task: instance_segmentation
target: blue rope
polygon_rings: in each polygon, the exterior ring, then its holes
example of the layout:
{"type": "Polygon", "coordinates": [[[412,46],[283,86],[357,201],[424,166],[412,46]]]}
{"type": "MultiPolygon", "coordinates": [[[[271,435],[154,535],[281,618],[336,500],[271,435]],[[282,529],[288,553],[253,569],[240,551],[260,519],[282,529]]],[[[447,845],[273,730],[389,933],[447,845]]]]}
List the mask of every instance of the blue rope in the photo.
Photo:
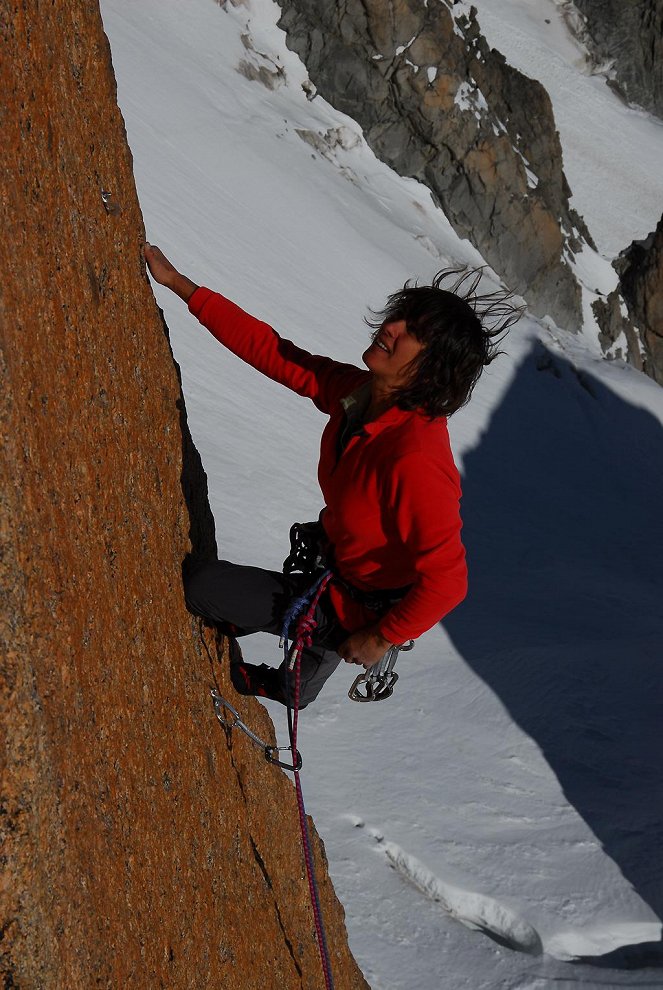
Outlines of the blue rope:
{"type": "Polygon", "coordinates": [[[326,570],[304,594],[294,599],[284,616],[281,637],[283,645],[285,658],[287,661],[289,652],[288,639],[290,628],[294,620],[300,616],[306,607],[311,601],[321,584],[332,571],[326,570]]]}

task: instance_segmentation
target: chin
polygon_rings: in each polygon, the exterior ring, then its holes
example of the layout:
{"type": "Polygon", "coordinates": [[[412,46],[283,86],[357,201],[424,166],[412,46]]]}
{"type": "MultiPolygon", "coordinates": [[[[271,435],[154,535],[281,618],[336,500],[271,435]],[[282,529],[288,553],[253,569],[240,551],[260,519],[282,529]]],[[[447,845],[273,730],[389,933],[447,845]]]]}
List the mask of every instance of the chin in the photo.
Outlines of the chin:
{"type": "Polygon", "coordinates": [[[376,356],[379,363],[379,350],[376,354],[376,349],[372,343],[364,352],[362,355],[362,361],[371,371],[375,371],[376,356]]]}

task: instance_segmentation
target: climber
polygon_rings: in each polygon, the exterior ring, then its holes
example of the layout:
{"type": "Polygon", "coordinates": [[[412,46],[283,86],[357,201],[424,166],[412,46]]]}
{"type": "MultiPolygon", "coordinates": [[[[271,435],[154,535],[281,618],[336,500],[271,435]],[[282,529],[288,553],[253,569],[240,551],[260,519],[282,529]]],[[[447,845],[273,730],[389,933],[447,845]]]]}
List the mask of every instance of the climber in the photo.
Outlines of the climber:
{"type": "Polygon", "coordinates": [[[185,574],[185,595],[189,610],[220,626],[230,637],[231,678],[237,691],[287,703],[285,669],[245,663],[236,637],[260,631],[280,634],[283,616],[291,600],[309,586],[316,566],[332,567],[333,577],[316,610],[317,627],[302,655],[300,708],[312,701],[341,660],[368,668],[379,661],[390,647],[416,638],[434,625],[465,597],[467,581],[459,508],[460,485],[449,442],[446,418],[467,402],[484,366],[496,356],[497,340],[521,315],[504,292],[476,295],[482,271],[441,271],[428,286],[409,285],[389,297],[384,310],[366,321],[374,332],[362,358],[367,370],[305,352],[224,297],[198,285],[175,269],[158,247],[146,244],[143,252],[153,279],[176,293],[216,339],[257,370],[312,401],[329,419],[322,435],[318,477],[326,504],[317,523],[295,528],[292,552],[283,573],[221,560],[198,563],[185,574]],[[301,557],[307,557],[309,564],[298,566],[301,557]]]}

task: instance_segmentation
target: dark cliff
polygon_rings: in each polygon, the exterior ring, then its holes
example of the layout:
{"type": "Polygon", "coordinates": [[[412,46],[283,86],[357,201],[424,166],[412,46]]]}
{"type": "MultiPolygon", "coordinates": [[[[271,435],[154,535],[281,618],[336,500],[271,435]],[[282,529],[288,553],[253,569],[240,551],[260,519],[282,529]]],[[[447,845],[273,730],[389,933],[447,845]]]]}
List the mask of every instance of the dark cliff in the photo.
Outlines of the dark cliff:
{"type": "Polygon", "coordinates": [[[580,290],[569,265],[570,256],[591,239],[581,219],[569,206],[570,191],[562,170],[562,154],[549,97],[542,86],[507,65],[502,55],[490,49],[480,32],[474,12],[455,16],[451,2],[425,3],[421,0],[349,0],[321,5],[311,0],[279,0],[288,45],[300,55],[318,92],[333,105],[359,122],[374,153],[403,175],[419,179],[427,185],[459,234],[471,241],[513,290],[525,296],[535,314],[550,314],[559,324],[574,330],[581,325],[580,290]]]}
{"type": "MultiPolygon", "coordinates": [[[[189,437],[176,366],[141,263],[143,229],[107,43],[96,3],[2,2],[3,161],[0,320],[2,475],[1,573],[3,840],[0,965],[3,986],[32,990],[111,988],[321,988],[323,984],[297,831],[293,786],[244,736],[227,736],[214,717],[210,702],[211,666],[183,603],[180,570],[187,552],[213,553],[214,535],[202,470],[189,437]]],[[[313,838],[337,987],[366,987],[347,947],[342,914],[326,873],[321,843],[313,838]]],[[[271,737],[269,718],[255,700],[239,700],[240,710],[262,736],[271,737]]],[[[231,693],[213,636],[206,634],[221,685],[231,693]]]]}
{"type": "Polygon", "coordinates": [[[663,216],[654,231],[644,240],[633,242],[613,263],[619,275],[619,285],[606,299],[597,301],[593,306],[602,332],[600,338],[604,350],[614,356],[623,358],[663,385],[663,216]]]}
{"type": "Polygon", "coordinates": [[[606,73],[609,84],[625,99],[663,117],[663,0],[574,0],[574,5],[581,13],[581,18],[569,18],[569,23],[590,51],[595,65],[606,73]]]}

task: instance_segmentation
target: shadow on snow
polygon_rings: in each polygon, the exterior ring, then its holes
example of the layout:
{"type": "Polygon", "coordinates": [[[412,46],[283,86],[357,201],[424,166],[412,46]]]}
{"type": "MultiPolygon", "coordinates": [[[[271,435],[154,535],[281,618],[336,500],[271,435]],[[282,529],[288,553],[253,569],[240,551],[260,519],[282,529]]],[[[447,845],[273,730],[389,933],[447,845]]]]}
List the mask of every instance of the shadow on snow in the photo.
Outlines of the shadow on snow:
{"type": "MultiPolygon", "coordinates": [[[[463,512],[470,576],[470,596],[443,624],[466,662],[493,690],[518,725],[538,744],[569,800],[642,899],[663,918],[663,782],[661,753],[663,734],[663,428],[652,415],[623,401],[599,382],[539,345],[524,361],[479,446],[465,457],[463,512]]],[[[646,964],[663,964],[659,942],[610,953],[610,966],[646,964]]]]}

